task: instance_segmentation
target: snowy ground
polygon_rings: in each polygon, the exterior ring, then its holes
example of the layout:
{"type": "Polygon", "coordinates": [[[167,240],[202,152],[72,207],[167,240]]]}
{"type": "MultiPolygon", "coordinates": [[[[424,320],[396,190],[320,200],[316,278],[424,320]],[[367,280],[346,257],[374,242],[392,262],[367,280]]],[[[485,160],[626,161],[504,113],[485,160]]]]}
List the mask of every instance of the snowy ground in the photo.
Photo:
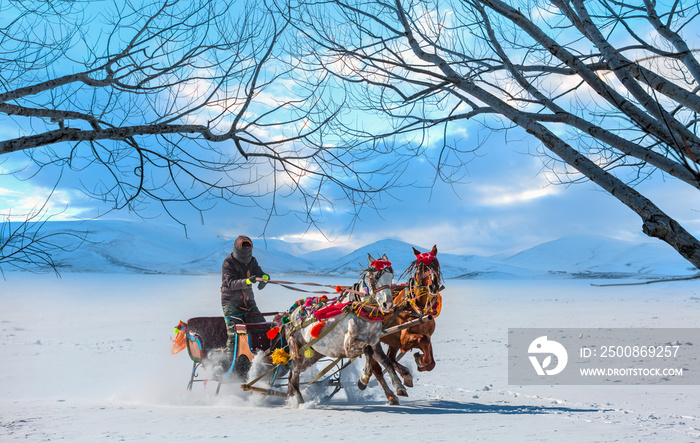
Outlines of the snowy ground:
{"type": "MultiPolygon", "coordinates": [[[[590,280],[447,280],[443,308],[433,340],[437,365],[432,373],[414,373],[416,385],[398,407],[389,406],[376,385],[361,393],[351,383],[329,403],[322,403],[308,391],[306,408],[298,408],[254,394],[247,395],[234,386],[226,386],[216,398],[212,387],[195,386],[193,393],[185,390],[191,364],[186,352],[169,355],[171,330],[179,320],[202,315],[220,315],[217,276],[109,275],[67,273],[61,278],[15,273],[0,283],[0,441],[151,441],[235,439],[242,442],[360,441],[371,440],[412,442],[513,441],[692,441],[700,439],[700,386],[509,386],[507,380],[507,329],[519,327],[698,327],[700,315],[700,287],[697,282],[679,282],[627,287],[593,287],[590,280]]],[[[286,310],[300,294],[270,285],[256,296],[263,310],[286,310]]],[[[312,278],[334,284],[353,283],[348,280],[312,278]]],[[[344,374],[352,380],[357,370],[353,366],[344,374]]]]}

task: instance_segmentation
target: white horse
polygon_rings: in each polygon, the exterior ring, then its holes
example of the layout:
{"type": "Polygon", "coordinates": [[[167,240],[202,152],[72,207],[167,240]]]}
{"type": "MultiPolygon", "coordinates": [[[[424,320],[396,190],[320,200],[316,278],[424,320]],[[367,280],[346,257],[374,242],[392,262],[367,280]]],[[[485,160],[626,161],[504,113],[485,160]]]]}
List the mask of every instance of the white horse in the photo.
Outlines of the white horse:
{"type": "MultiPolygon", "coordinates": [[[[382,321],[371,321],[362,314],[358,314],[360,309],[369,307],[382,314],[390,312],[393,308],[392,285],[394,272],[385,254],[378,261],[368,254],[368,267],[361,275],[361,280],[350,293],[355,295],[356,299],[332,316],[324,319],[322,323],[311,315],[305,316],[303,307],[296,308],[289,315],[290,322],[285,325],[285,332],[292,356],[287,398],[294,396],[299,404],[304,403],[299,387],[300,374],[325,356],[335,358],[353,358],[364,354],[366,358],[364,369],[358,384],[362,390],[367,386],[371,373],[371,363],[373,358],[386,368],[398,395],[407,396],[406,390],[379,344],[382,331],[382,321]]],[[[395,397],[389,399],[392,404],[398,403],[395,397]]],[[[341,296],[339,302],[343,301],[341,296]]]]}

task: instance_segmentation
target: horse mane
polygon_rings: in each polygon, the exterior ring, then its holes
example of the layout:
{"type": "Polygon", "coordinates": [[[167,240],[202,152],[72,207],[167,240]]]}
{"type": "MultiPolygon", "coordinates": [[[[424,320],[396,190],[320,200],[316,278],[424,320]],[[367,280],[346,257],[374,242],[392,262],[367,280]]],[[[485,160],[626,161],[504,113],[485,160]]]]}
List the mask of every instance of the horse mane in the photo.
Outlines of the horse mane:
{"type": "Polygon", "coordinates": [[[408,278],[415,274],[419,269],[424,268],[431,268],[436,273],[439,282],[444,283],[444,280],[438,258],[436,257],[431,261],[430,265],[425,265],[421,263],[417,260],[412,261],[408,267],[399,277],[400,282],[404,277],[408,278]],[[436,265],[433,269],[433,262],[436,265]]]}
{"type": "Polygon", "coordinates": [[[436,267],[435,271],[437,275],[438,279],[439,282],[444,283],[444,279],[442,274],[441,267],[439,261],[437,257],[436,256],[433,260],[434,263],[436,263],[436,267]]]}

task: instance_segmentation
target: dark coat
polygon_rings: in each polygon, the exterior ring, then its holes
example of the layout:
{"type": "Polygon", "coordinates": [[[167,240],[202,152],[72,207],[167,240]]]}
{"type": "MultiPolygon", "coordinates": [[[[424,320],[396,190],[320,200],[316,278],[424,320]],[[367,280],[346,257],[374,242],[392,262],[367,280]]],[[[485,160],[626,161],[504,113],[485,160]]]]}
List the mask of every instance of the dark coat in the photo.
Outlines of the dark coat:
{"type": "Polygon", "coordinates": [[[224,261],[222,267],[221,305],[228,305],[245,310],[247,310],[256,305],[252,285],[246,285],[246,279],[252,277],[262,277],[265,273],[259,265],[255,257],[252,257],[248,264],[244,264],[235,259],[231,253],[224,261]]]}

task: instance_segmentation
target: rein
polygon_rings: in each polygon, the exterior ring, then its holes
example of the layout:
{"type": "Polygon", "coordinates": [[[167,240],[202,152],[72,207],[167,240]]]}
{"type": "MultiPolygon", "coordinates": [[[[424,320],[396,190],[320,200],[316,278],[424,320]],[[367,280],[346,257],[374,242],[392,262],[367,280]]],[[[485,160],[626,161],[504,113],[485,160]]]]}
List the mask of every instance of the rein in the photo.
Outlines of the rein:
{"type": "MultiPolygon", "coordinates": [[[[331,291],[325,290],[318,290],[318,291],[302,289],[291,285],[299,285],[306,286],[321,287],[333,289],[333,292],[340,293],[350,293],[365,297],[368,294],[352,289],[352,286],[343,286],[337,285],[337,286],[308,282],[294,282],[278,280],[268,280],[267,284],[275,284],[294,291],[306,293],[320,294],[327,295],[331,293],[331,291]]],[[[384,285],[374,289],[374,292],[378,292],[387,289],[392,289],[392,285],[384,285]]],[[[369,280],[373,283],[373,279],[369,280]]]]}
{"type": "Polygon", "coordinates": [[[330,288],[333,289],[333,292],[338,292],[338,293],[350,290],[350,287],[346,286],[336,286],[316,283],[310,282],[294,282],[278,280],[268,280],[267,283],[270,284],[275,284],[291,290],[307,293],[322,294],[328,295],[332,291],[317,291],[307,290],[295,287],[290,285],[299,285],[330,288]]]}

